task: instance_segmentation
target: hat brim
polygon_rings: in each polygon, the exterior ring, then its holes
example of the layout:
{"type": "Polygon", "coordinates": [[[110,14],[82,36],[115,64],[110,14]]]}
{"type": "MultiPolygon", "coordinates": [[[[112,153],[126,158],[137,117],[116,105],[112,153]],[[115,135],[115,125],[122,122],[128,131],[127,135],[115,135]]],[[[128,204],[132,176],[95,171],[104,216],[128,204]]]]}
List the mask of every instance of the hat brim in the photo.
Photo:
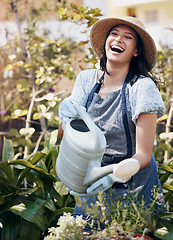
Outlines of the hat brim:
{"type": "Polygon", "coordinates": [[[157,59],[157,50],[154,41],[148,32],[142,27],[135,22],[132,21],[133,18],[128,17],[126,18],[108,18],[102,19],[96,22],[93,26],[90,33],[90,40],[91,46],[94,52],[99,59],[100,59],[103,49],[105,42],[109,32],[114,26],[123,24],[128,26],[135,30],[139,35],[141,38],[143,44],[143,48],[144,56],[149,66],[150,70],[155,66],[157,59]]]}

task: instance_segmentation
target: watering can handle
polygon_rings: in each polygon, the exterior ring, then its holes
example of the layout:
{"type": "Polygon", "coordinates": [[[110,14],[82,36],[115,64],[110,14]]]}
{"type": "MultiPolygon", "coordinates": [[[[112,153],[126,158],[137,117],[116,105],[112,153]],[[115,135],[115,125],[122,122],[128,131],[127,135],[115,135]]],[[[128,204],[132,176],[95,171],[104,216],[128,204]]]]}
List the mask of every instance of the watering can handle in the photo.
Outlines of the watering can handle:
{"type": "Polygon", "coordinates": [[[76,111],[82,119],[84,121],[91,132],[94,138],[94,148],[96,148],[96,146],[99,146],[99,142],[100,144],[97,131],[98,128],[93,121],[89,115],[81,106],[74,102],[73,101],[73,105],[76,111]]]}
{"type": "Polygon", "coordinates": [[[116,177],[121,178],[130,178],[134,175],[140,170],[140,166],[139,161],[134,158],[130,158],[128,159],[122,160],[120,163],[116,164],[114,164],[113,168],[113,172],[116,177]]]}

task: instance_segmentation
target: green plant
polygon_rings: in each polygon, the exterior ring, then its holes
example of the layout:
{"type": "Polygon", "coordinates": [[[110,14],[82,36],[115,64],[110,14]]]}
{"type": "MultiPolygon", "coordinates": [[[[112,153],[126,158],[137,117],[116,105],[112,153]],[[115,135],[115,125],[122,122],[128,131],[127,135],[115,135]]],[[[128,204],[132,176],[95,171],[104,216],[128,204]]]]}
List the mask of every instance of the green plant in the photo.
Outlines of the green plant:
{"type": "Polygon", "coordinates": [[[37,152],[41,140],[45,134],[49,125],[57,127],[59,124],[58,109],[58,105],[61,99],[67,91],[58,91],[57,87],[61,81],[65,79],[74,80],[78,71],[85,66],[88,62],[94,66],[97,57],[93,57],[91,50],[88,56],[83,50],[88,41],[77,42],[66,38],[61,34],[59,38],[55,40],[50,39],[49,34],[49,29],[44,28],[40,29],[40,23],[53,16],[53,20],[64,21],[73,21],[77,25],[85,24],[86,27],[85,32],[96,21],[101,14],[99,9],[89,9],[88,7],[78,6],[74,4],[69,5],[67,1],[59,0],[41,1],[41,4],[35,6],[33,0],[27,1],[17,0],[19,1],[10,0],[6,0],[8,6],[5,21],[10,17],[15,19],[18,31],[18,34],[12,39],[7,39],[7,44],[0,48],[0,55],[3,56],[3,61],[0,62],[0,87],[1,91],[0,98],[1,110],[0,121],[6,121],[12,119],[24,119],[24,126],[18,130],[10,129],[9,134],[13,141],[13,145],[24,148],[24,157],[28,156],[34,147],[37,152]],[[33,120],[39,121],[41,126],[40,135],[34,138],[35,142],[39,142],[34,146],[32,143],[35,132],[35,127],[30,126],[33,120]],[[22,23],[26,23],[26,28],[22,28],[22,23]]]}
{"type": "Polygon", "coordinates": [[[74,202],[74,198],[67,193],[60,192],[61,181],[59,187],[55,171],[55,163],[58,152],[58,146],[54,146],[57,139],[57,130],[51,133],[47,133],[45,140],[45,145],[43,150],[39,152],[31,154],[27,159],[18,159],[18,155],[14,155],[14,153],[11,140],[4,139],[3,156],[3,161],[0,162],[0,220],[2,227],[0,231],[1,240],[12,239],[28,240],[32,234],[32,239],[38,240],[42,238],[49,227],[54,226],[59,216],[64,212],[73,212],[74,202]]]}
{"type": "Polygon", "coordinates": [[[173,177],[172,179],[173,173],[173,158],[171,158],[168,162],[161,165],[159,170],[160,172],[161,177],[160,178],[164,194],[165,204],[166,204],[165,208],[160,209],[159,213],[158,211],[157,220],[158,224],[156,229],[154,233],[155,236],[159,238],[164,240],[168,240],[173,238],[173,192],[173,177]]]}
{"type": "Polygon", "coordinates": [[[173,162],[172,158],[173,154],[173,146],[172,142],[173,136],[172,128],[173,116],[173,93],[172,76],[173,62],[172,53],[173,53],[171,49],[163,49],[158,52],[158,59],[156,67],[156,73],[159,78],[161,82],[160,86],[160,90],[163,100],[165,104],[165,112],[164,116],[159,119],[157,129],[157,144],[154,148],[154,155],[158,165],[159,170],[159,174],[164,192],[165,201],[167,205],[167,210],[172,209],[173,203],[173,162]]]}
{"type": "Polygon", "coordinates": [[[168,164],[163,164],[161,167],[162,173],[163,173],[160,179],[161,181],[161,183],[165,193],[164,195],[165,199],[165,202],[168,202],[169,206],[172,207],[173,207],[173,158],[172,158],[166,163],[168,164]]]}
{"type": "Polygon", "coordinates": [[[165,240],[169,240],[173,238],[173,209],[170,208],[168,212],[166,209],[167,208],[164,208],[160,209],[157,215],[157,219],[156,217],[157,223],[158,223],[156,228],[154,232],[154,236],[158,237],[160,239],[165,240]]]}
{"type": "Polygon", "coordinates": [[[158,120],[157,129],[157,144],[154,148],[154,154],[156,161],[157,159],[158,166],[164,164],[162,163],[167,163],[168,160],[172,157],[173,153],[173,147],[172,143],[173,135],[172,131],[173,115],[173,86],[172,81],[173,59],[173,53],[172,49],[161,49],[158,53],[158,58],[155,70],[155,73],[157,77],[160,81],[160,90],[165,106],[165,114],[158,120]]]}
{"type": "MultiPolygon", "coordinates": [[[[81,239],[119,239],[133,240],[137,233],[143,235],[149,235],[153,237],[155,235],[155,239],[157,239],[156,236],[159,235],[159,230],[158,221],[163,224],[167,218],[172,218],[171,214],[166,213],[164,209],[160,208],[159,200],[159,196],[155,188],[154,195],[154,201],[150,206],[146,207],[143,202],[134,202],[132,193],[129,194],[127,198],[127,204],[122,204],[122,200],[117,197],[116,205],[107,200],[105,201],[104,193],[100,192],[98,195],[97,201],[89,207],[84,205],[88,214],[93,217],[89,222],[89,218],[82,222],[82,216],[80,216],[75,220],[69,213],[64,215],[58,222],[56,228],[50,228],[49,233],[45,238],[45,240],[52,239],[72,239],[76,240],[81,239]],[[87,223],[94,232],[90,233],[85,232],[85,227],[87,223]],[[105,228],[101,231],[100,224],[103,224],[105,228]],[[94,221],[97,222],[97,227],[93,228],[94,221]]],[[[74,196],[78,205],[80,205],[81,201],[78,196],[74,196]]],[[[169,232],[169,237],[173,236],[169,232]]],[[[166,223],[165,226],[169,226],[166,223]]],[[[143,239],[142,237],[137,239],[143,239]]]]}
{"type": "Polygon", "coordinates": [[[156,67],[156,73],[160,80],[161,81],[160,90],[163,100],[165,104],[165,115],[159,119],[157,129],[157,144],[154,148],[154,155],[158,165],[159,173],[160,178],[163,190],[165,202],[165,208],[160,210],[157,217],[158,224],[154,234],[157,237],[164,240],[168,240],[173,238],[173,227],[172,229],[173,221],[173,157],[172,159],[173,153],[173,146],[172,142],[173,136],[172,128],[173,118],[173,93],[172,76],[173,62],[172,53],[172,49],[163,49],[158,52],[158,59],[156,67]]]}

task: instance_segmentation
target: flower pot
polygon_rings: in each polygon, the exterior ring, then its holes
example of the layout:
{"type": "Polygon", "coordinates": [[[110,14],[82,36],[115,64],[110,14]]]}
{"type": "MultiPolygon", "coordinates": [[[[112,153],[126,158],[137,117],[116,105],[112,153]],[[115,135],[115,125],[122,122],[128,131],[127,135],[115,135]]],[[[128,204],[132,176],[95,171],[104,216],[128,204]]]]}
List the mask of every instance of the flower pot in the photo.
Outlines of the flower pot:
{"type": "Polygon", "coordinates": [[[142,235],[143,237],[143,240],[152,240],[152,238],[146,235],[144,235],[144,237],[143,234],[138,233],[137,232],[134,236],[133,240],[137,240],[142,238],[142,235]]]}

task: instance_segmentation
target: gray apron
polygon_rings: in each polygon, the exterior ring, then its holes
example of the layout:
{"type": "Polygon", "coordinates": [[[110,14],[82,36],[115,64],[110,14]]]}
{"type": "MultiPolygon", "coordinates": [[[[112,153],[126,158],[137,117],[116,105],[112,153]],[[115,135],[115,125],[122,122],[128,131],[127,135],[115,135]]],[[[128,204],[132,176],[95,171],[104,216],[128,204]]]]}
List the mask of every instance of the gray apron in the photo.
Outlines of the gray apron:
{"type": "MultiPolygon", "coordinates": [[[[131,113],[130,104],[128,100],[128,88],[126,88],[130,78],[130,74],[129,72],[123,84],[123,88],[115,92],[108,94],[103,100],[98,94],[101,87],[104,76],[104,73],[102,76],[93,88],[89,96],[87,101],[86,108],[89,114],[95,123],[103,132],[106,138],[108,145],[102,160],[101,166],[105,166],[110,164],[117,163],[125,159],[130,158],[135,154],[136,144],[136,134],[135,130],[136,128],[131,118],[131,113]],[[116,146],[114,150],[114,146],[116,146]]],[[[132,194],[134,201],[144,201],[146,205],[151,204],[153,200],[153,195],[154,185],[162,194],[161,185],[158,176],[157,167],[156,163],[152,154],[150,165],[146,168],[141,170],[136,174],[125,184],[121,183],[114,183],[112,187],[104,192],[107,202],[113,202],[116,207],[116,201],[117,197],[127,204],[129,194],[133,193],[132,194]]],[[[74,212],[74,216],[79,215],[87,216],[86,215],[84,207],[78,207],[76,204],[74,212]]],[[[95,197],[81,197],[81,200],[85,200],[87,205],[95,202],[95,197]]]]}

